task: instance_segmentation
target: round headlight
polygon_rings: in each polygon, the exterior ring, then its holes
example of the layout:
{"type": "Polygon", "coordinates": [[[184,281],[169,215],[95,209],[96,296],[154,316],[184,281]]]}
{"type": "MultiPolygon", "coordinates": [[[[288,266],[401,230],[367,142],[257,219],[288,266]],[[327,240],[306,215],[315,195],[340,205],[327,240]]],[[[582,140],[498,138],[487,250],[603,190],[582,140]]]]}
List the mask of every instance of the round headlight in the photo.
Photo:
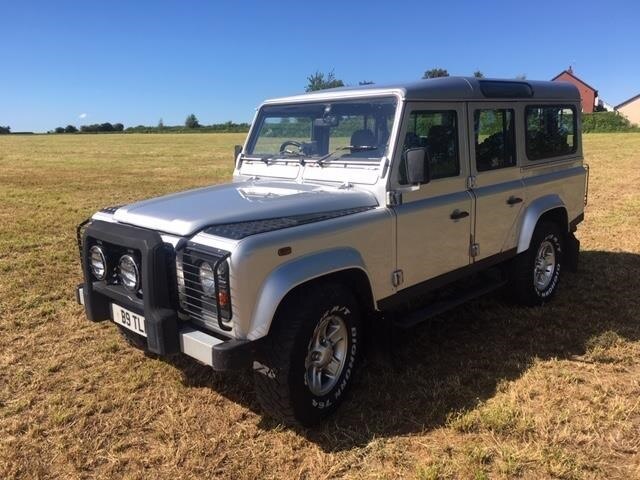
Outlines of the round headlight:
{"type": "Polygon", "coordinates": [[[135,291],[139,290],[139,281],[140,281],[138,268],[134,258],[130,255],[126,254],[121,257],[119,263],[119,267],[120,279],[122,283],[128,290],[135,291]]]}
{"type": "Polygon", "coordinates": [[[211,265],[207,262],[202,262],[199,267],[199,277],[201,286],[204,293],[209,296],[215,296],[215,282],[213,269],[211,265]]]}
{"type": "Polygon", "coordinates": [[[106,277],[106,272],[107,270],[105,256],[103,251],[101,247],[95,245],[90,248],[89,254],[89,258],[90,268],[92,273],[97,280],[104,280],[106,277]]]}

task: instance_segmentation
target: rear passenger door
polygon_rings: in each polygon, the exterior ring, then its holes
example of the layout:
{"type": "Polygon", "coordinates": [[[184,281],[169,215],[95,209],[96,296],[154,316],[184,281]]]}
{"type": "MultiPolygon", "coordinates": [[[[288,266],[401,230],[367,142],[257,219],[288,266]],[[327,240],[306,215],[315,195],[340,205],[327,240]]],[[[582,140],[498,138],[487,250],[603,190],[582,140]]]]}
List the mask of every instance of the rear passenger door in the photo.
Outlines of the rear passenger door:
{"type": "Polygon", "coordinates": [[[517,156],[517,140],[523,133],[516,131],[522,122],[516,121],[522,114],[513,103],[492,103],[478,102],[469,104],[469,138],[471,177],[470,185],[475,198],[475,220],[472,250],[473,260],[477,261],[509,250],[516,246],[516,239],[518,219],[524,203],[525,191],[517,156]]]}

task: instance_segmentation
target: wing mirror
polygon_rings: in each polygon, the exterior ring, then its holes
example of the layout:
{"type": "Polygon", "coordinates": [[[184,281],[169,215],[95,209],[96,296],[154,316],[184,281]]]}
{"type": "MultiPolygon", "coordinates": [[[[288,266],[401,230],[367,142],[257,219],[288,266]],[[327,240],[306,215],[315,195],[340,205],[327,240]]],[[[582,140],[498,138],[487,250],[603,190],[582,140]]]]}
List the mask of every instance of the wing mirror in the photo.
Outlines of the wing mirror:
{"type": "Polygon", "coordinates": [[[405,151],[405,158],[407,178],[408,183],[418,185],[427,183],[431,180],[430,173],[430,157],[426,148],[421,147],[417,148],[411,148],[405,151]]]}

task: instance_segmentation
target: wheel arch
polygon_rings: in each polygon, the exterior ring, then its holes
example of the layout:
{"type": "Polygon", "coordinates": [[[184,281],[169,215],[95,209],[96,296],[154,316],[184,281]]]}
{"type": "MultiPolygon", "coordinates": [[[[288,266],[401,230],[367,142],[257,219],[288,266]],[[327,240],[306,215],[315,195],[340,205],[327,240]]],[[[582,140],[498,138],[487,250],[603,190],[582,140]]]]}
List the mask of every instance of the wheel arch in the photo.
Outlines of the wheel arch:
{"type": "Polygon", "coordinates": [[[567,207],[558,194],[553,194],[540,197],[529,204],[524,214],[517,246],[517,254],[526,251],[529,247],[533,233],[538,223],[542,220],[546,220],[551,221],[559,225],[563,232],[568,233],[569,229],[567,207]]]}
{"type": "Polygon", "coordinates": [[[351,287],[359,303],[365,311],[371,311],[375,309],[374,297],[370,279],[364,262],[359,252],[352,248],[338,248],[303,256],[293,260],[274,269],[267,277],[261,288],[252,317],[247,339],[255,340],[268,334],[272,322],[280,305],[292,294],[301,288],[314,282],[325,281],[335,281],[347,284],[351,287]]]}

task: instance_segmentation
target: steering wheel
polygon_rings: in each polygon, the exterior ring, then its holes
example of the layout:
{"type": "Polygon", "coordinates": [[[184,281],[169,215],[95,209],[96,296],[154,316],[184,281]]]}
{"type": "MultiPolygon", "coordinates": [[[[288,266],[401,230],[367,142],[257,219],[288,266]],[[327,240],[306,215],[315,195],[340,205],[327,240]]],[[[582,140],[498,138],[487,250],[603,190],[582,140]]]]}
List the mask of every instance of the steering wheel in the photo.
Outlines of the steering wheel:
{"type": "Polygon", "coordinates": [[[290,140],[286,140],[288,141],[283,142],[280,147],[280,152],[286,152],[286,147],[289,146],[294,146],[301,150],[302,150],[302,143],[296,141],[290,140]]]}

